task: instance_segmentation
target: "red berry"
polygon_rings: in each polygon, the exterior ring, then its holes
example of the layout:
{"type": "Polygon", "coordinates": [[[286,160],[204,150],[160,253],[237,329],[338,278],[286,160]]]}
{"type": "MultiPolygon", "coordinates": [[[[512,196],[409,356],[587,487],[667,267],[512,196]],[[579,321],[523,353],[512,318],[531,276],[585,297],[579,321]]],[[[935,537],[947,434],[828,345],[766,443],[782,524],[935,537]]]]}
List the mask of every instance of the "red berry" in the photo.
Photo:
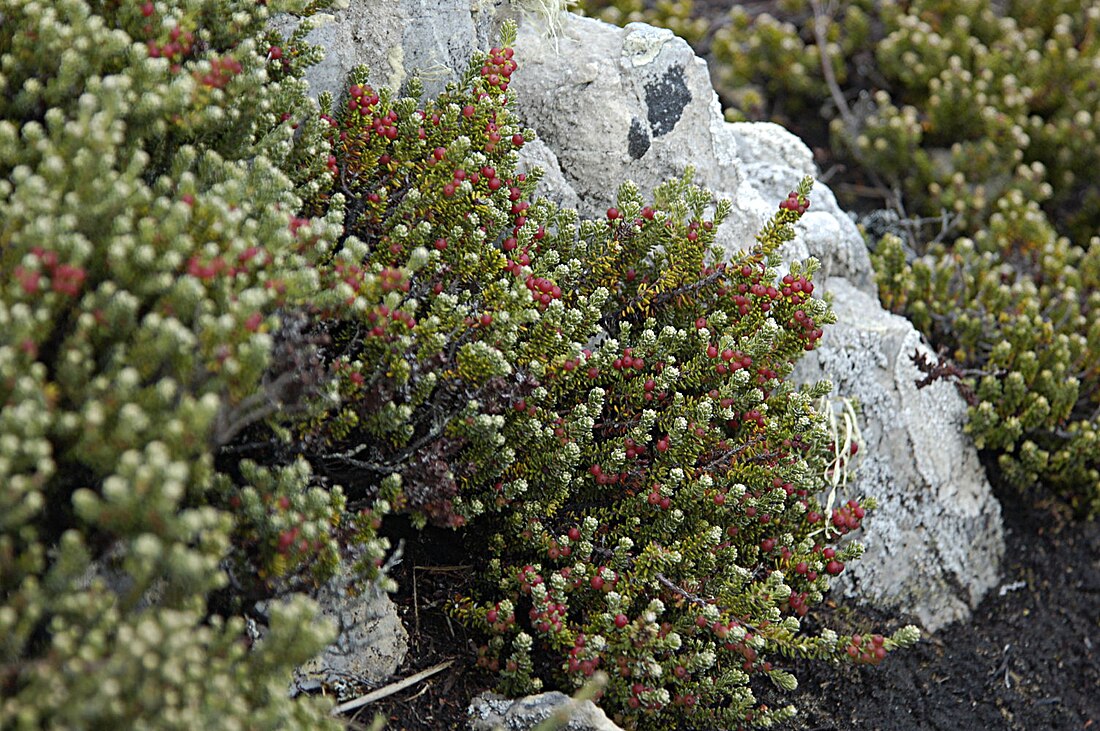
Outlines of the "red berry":
{"type": "Polygon", "coordinates": [[[621,629],[625,627],[629,622],[628,618],[622,613],[616,615],[614,622],[616,627],[621,629]]]}

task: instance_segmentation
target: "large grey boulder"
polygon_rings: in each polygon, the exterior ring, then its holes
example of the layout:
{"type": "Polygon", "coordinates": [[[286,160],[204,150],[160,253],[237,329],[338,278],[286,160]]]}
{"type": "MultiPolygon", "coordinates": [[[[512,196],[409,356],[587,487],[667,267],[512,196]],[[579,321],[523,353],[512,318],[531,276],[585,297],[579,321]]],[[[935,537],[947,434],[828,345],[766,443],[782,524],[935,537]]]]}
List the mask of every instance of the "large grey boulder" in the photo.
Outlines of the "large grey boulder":
{"type": "MultiPolygon", "coordinates": [[[[414,74],[422,80],[426,95],[438,95],[448,83],[459,79],[475,50],[488,50],[494,37],[496,13],[493,3],[465,0],[338,0],[334,9],[311,19],[314,27],[305,40],[326,49],[324,59],[305,73],[313,97],[327,91],[338,97],[345,87],[346,76],[355,66],[366,65],[370,72],[369,83],[399,90],[414,74]]],[[[274,19],[273,25],[286,35],[297,25],[300,19],[283,16],[274,19]]]]}
{"type": "Polygon", "coordinates": [[[966,619],[987,590],[997,585],[1004,548],[1000,506],[991,493],[974,447],[962,433],[967,407],[951,384],[941,381],[919,390],[915,383],[922,375],[909,357],[918,352],[936,360],[908,320],[884,311],[876,299],[841,278],[827,281],[839,323],[829,327],[818,348],[800,361],[798,374],[802,381],[830,377],[838,394],[856,398],[861,408],[865,445],[855,481],[848,492],[875,496],[880,505],[867,521],[861,540],[867,549],[862,559],[851,564],[833,590],[880,607],[893,607],[913,612],[926,628],[933,631],[955,620],[966,619]]]}

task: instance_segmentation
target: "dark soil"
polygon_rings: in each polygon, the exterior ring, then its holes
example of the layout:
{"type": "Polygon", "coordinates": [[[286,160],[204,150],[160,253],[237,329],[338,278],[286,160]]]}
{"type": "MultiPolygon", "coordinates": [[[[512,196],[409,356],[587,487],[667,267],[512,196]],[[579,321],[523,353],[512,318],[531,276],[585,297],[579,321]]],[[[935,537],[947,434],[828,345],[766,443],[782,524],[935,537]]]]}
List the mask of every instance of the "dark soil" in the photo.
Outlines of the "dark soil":
{"type": "MultiPolygon", "coordinates": [[[[952,625],[922,639],[915,647],[892,654],[879,667],[802,664],[796,671],[801,688],[786,697],[801,710],[801,728],[826,731],[1009,729],[1023,731],[1100,728],[1100,523],[1068,521],[1054,502],[1034,507],[1018,495],[1000,490],[1006,530],[1006,551],[1000,588],[988,593],[969,622],[952,625]]],[[[824,623],[838,630],[860,631],[892,629],[906,623],[907,618],[863,610],[835,610],[818,612],[824,623]]]]}

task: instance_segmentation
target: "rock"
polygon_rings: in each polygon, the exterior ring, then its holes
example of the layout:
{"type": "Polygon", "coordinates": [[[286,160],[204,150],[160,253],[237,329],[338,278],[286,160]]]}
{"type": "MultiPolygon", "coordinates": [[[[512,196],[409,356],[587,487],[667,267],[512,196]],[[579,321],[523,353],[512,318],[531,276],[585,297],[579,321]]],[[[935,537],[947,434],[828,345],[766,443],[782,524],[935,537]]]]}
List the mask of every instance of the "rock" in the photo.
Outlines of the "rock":
{"type": "MultiPolygon", "coordinates": [[[[598,21],[565,14],[558,37],[549,37],[538,23],[522,24],[515,48],[520,65],[511,82],[517,93],[518,112],[555,154],[565,181],[579,195],[581,212],[594,217],[613,204],[619,181],[633,180],[645,195],[667,180],[680,177],[688,165],[695,168],[695,181],[735,203],[732,217],[720,228],[719,241],[730,254],[752,245],[762,224],[803,177],[817,175],[811,151],[795,136],[775,124],[726,124],[704,61],[696,57],[688,44],[670,32],[634,22],[621,29],[598,21]]],[[[871,264],[859,232],[824,185],[817,184],[812,197],[813,214],[804,218],[788,254],[791,259],[815,255],[822,262],[824,275],[846,276],[872,292],[871,264]]]]}
{"type": "Polygon", "coordinates": [[[298,690],[312,690],[321,685],[339,690],[348,684],[372,686],[381,684],[394,674],[408,652],[408,635],[399,618],[396,607],[387,594],[374,583],[366,584],[360,593],[349,592],[347,575],[339,575],[328,582],[315,597],[320,606],[320,615],[329,618],[339,630],[336,640],[317,657],[296,670],[293,687],[298,690]]]}
{"type": "MultiPolygon", "coordinates": [[[[343,0],[340,10],[313,18],[315,27],[307,36],[307,42],[325,48],[325,59],[305,72],[312,97],[328,91],[338,98],[344,89],[347,74],[358,65],[366,65],[370,71],[369,82],[376,87],[384,85],[397,90],[413,75],[420,76],[426,96],[437,96],[451,81],[457,81],[465,70],[474,51],[489,49],[496,35],[494,5],[468,0],[394,0],[384,3],[367,0],[343,0]]],[[[299,23],[297,18],[280,16],[273,20],[273,26],[286,35],[299,23]]]]}
{"type": "Polygon", "coordinates": [[[528,172],[535,168],[540,168],[544,174],[537,187],[537,195],[544,197],[564,208],[576,208],[581,204],[578,196],[562,173],[556,155],[539,137],[524,144],[519,153],[519,171],[528,172]]]}
{"type": "Polygon", "coordinates": [[[549,692],[516,700],[507,699],[495,694],[485,693],[474,698],[469,708],[470,728],[474,731],[526,731],[554,716],[557,723],[551,727],[563,731],[621,731],[620,727],[610,721],[602,710],[591,701],[576,701],[560,692],[549,692]]]}
{"type": "MultiPolygon", "coordinates": [[[[711,127],[723,124],[716,96],[711,89],[706,63],[696,57],[689,46],[670,31],[635,23],[622,29],[591,19],[566,14],[559,37],[549,37],[538,23],[524,22],[520,28],[515,51],[520,66],[512,78],[512,87],[517,92],[518,112],[557,155],[562,172],[582,201],[582,212],[593,214],[613,204],[618,181],[634,180],[645,193],[669,178],[682,175],[685,157],[695,154],[707,162],[719,159],[711,127]]],[[[705,164],[698,171],[698,182],[713,188],[737,172],[705,164]]]]}
{"type": "Polygon", "coordinates": [[[851,564],[833,590],[879,607],[911,611],[930,632],[968,616],[987,590],[997,585],[1004,544],[1000,506],[992,494],[973,445],[963,431],[967,406],[950,384],[940,381],[918,391],[914,382],[922,376],[909,357],[918,351],[934,357],[907,319],[883,311],[876,299],[842,279],[831,279],[826,288],[833,294],[838,323],[828,328],[817,349],[801,360],[798,369],[799,380],[832,379],[837,395],[857,398],[862,410],[862,433],[867,445],[849,494],[874,496],[880,504],[865,523],[860,539],[867,549],[863,558],[851,564]]]}
{"type": "MultiPolygon", "coordinates": [[[[778,201],[786,197],[793,185],[807,175],[816,179],[817,171],[810,150],[801,140],[782,127],[769,123],[728,123],[720,132],[732,138],[744,181],[733,196],[736,208],[754,213],[749,225],[754,234],[773,213],[778,201]]],[[[862,236],[850,217],[840,208],[833,193],[825,184],[816,181],[811,196],[811,209],[802,218],[796,228],[797,238],[787,245],[784,256],[788,261],[813,256],[823,263],[820,276],[823,281],[834,276],[844,277],[869,294],[875,294],[871,262],[862,236]]]]}

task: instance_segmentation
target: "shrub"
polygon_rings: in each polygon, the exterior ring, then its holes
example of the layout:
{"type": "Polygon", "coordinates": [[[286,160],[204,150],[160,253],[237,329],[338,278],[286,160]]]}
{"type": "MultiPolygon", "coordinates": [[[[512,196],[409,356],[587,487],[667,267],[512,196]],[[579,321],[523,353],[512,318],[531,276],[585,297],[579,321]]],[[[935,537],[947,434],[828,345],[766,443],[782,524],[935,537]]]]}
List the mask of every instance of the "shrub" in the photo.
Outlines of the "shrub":
{"type": "Polygon", "coordinates": [[[526,449],[495,489],[505,509],[490,518],[482,600],[458,611],[490,632],[479,661],[499,673],[508,692],[579,686],[601,669],[610,675],[602,703],[628,728],[735,727],[770,724],[793,715],[794,709],[759,706],[752,681],[765,677],[786,691],[797,685],[784,660],[799,657],[878,663],[889,650],[912,643],[918,635],[911,626],[889,637],[839,637],[828,629],[814,636],[802,630],[801,618],[822,599],[831,579],[860,555],[860,544],[840,541],[874,503],[818,504],[829,469],[839,467],[826,420],[813,406],[828,384],[797,391],[785,378],[801,353],[812,349],[832,313],[813,295],[813,261],[780,277],[776,251],[807,204],[808,180],[783,204],[754,250],[727,264],[715,258],[712,233],[729,209],[720,202],[713,220],[706,215],[708,195],[684,181],[663,185],[650,209],[631,186],[624,186],[608,221],[582,231],[574,256],[575,290],[596,292],[610,282],[609,313],[582,351],[549,363],[517,422],[529,434],[543,432],[538,450],[526,449]],[[543,452],[565,455],[556,459],[551,473],[543,452]]]}
{"type": "Polygon", "coordinates": [[[812,405],[829,387],[798,391],[785,380],[799,354],[813,347],[832,314],[814,293],[812,262],[781,276],[775,249],[793,235],[790,226],[808,206],[808,180],[783,203],[754,250],[730,265],[717,259],[713,231],[730,209],[683,179],[663,186],[651,206],[627,183],[603,220],[578,222],[575,213],[531,197],[537,174],[516,173],[516,149],[533,138],[509,113],[508,78],[516,66],[507,36],[501,46],[475,58],[463,81],[424,105],[366,85],[358,71],[342,100],[321,102],[332,145],[332,188],[312,199],[310,214],[343,214],[344,232],[317,264],[329,295],[317,305],[342,401],[328,412],[296,426],[298,448],[319,473],[349,486],[349,505],[370,522],[398,509],[419,522],[462,528],[481,582],[452,611],[487,637],[479,663],[500,673],[501,689],[519,694],[548,685],[569,690],[602,668],[613,674],[602,700],[624,724],[671,728],[687,713],[700,724],[747,725],[772,723],[793,713],[759,706],[750,688],[755,676],[789,689],[796,683],[779,658],[796,656],[878,662],[887,651],[916,640],[911,627],[888,639],[802,632],[801,618],[861,548],[840,538],[860,523],[866,507],[855,500],[835,508],[817,503],[828,466],[839,465],[823,416],[812,405]]]}
{"type": "Polygon", "coordinates": [[[996,453],[1007,480],[1023,488],[1044,481],[1086,514],[1100,512],[1100,461],[1097,456],[1100,345],[1096,274],[1100,198],[1093,180],[1100,153],[1100,90],[1094,82],[1100,6],[1093,2],[918,2],[886,4],[855,0],[838,4],[830,17],[814,2],[795,0],[772,6],[773,14],[738,5],[714,32],[709,51],[717,86],[733,106],[730,117],[775,118],[818,140],[826,131],[805,120],[821,113],[829,120],[828,138],[835,153],[853,169],[850,178],[893,206],[893,225],[868,227],[875,237],[892,232],[874,257],[883,302],[908,316],[954,363],[935,372],[956,380],[972,405],[969,428],[979,446],[996,453]]]}
{"type": "MultiPolygon", "coordinates": [[[[270,566],[267,594],[281,591],[275,575],[310,570],[321,579],[336,561],[330,526],[343,507],[340,490],[310,490],[307,464],[280,469],[244,466],[237,482],[214,471],[214,452],[245,426],[295,399],[272,347],[282,308],[311,283],[289,224],[316,176],[299,163],[320,156],[320,139],[307,131],[295,142],[289,120],[309,113],[299,71],[317,56],[296,37],[282,41],[263,30],[268,13],[262,3],[195,0],[113,3],[24,1],[0,3],[0,463],[0,724],[5,728],[323,728],[328,721],[317,705],[286,697],[291,668],[316,654],[330,634],[313,620],[309,603],[294,600],[273,611],[266,642],[249,651],[243,616],[215,612],[208,596],[230,582],[224,567],[233,540],[251,532],[254,542],[231,549],[282,557],[282,566],[270,566]],[[310,553],[281,550],[278,510],[290,506],[310,553]],[[239,516],[228,503],[231,491],[244,503],[239,516]],[[282,42],[289,50],[280,62],[270,48],[282,42]]],[[[305,3],[286,2],[273,8],[306,13],[305,3]]]]}

